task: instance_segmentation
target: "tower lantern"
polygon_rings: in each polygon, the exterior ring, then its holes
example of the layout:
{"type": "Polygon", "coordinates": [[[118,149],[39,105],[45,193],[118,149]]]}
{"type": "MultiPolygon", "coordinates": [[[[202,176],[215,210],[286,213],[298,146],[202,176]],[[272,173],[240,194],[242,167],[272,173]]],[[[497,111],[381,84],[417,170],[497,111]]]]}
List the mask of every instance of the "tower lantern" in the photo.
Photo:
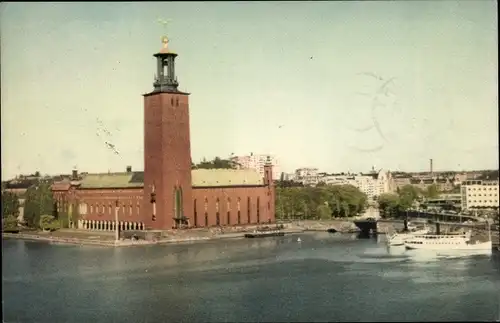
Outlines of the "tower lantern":
{"type": "Polygon", "coordinates": [[[167,36],[163,36],[162,39],[163,46],[159,53],[154,54],[157,60],[157,69],[156,78],[153,84],[154,86],[154,92],[168,92],[166,93],[178,92],[178,84],[177,78],[175,74],[175,59],[178,55],[168,49],[169,40],[167,36]]]}

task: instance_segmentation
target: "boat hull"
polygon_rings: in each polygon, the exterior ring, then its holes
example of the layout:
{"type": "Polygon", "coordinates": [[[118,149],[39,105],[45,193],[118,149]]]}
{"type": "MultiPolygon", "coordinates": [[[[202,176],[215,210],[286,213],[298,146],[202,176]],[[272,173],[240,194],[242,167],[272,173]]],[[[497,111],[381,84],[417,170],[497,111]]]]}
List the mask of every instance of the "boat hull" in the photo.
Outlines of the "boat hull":
{"type": "Polygon", "coordinates": [[[492,254],[493,247],[491,241],[487,242],[472,244],[468,243],[450,244],[417,244],[405,243],[405,249],[410,250],[436,251],[439,255],[454,255],[466,253],[471,254],[492,254]]]}

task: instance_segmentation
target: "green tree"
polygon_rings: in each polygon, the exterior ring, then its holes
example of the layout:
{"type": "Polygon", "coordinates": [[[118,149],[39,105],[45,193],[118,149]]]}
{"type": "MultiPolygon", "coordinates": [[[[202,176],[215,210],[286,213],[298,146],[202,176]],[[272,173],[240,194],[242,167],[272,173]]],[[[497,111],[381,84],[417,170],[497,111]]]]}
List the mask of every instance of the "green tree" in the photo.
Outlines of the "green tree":
{"type": "Polygon", "coordinates": [[[13,193],[6,191],[2,191],[2,217],[4,218],[8,216],[12,216],[16,217],[19,215],[19,211],[20,203],[18,197],[13,193]]]}
{"type": "Polygon", "coordinates": [[[427,198],[434,199],[439,197],[439,192],[436,184],[431,184],[433,185],[429,185],[425,191],[425,194],[424,194],[427,198]]]}
{"type": "Polygon", "coordinates": [[[49,183],[40,183],[31,187],[26,191],[26,195],[24,211],[24,217],[26,224],[30,227],[36,228],[40,227],[40,216],[43,214],[49,214],[55,217],[57,216],[57,208],[54,207],[54,202],[52,192],[49,183]]]}
{"type": "Polygon", "coordinates": [[[319,205],[316,212],[319,218],[322,219],[327,220],[332,218],[332,211],[330,207],[326,204],[322,204],[324,205],[319,205]]]}
{"type": "Polygon", "coordinates": [[[336,186],[304,187],[294,187],[278,186],[277,189],[276,213],[279,218],[300,218],[311,219],[324,218],[327,210],[330,214],[328,217],[334,216],[339,217],[349,216],[358,214],[364,211],[367,201],[367,196],[354,186],[348,185],[340,185],[336,186]]]}
{"type": "Polygon", "coordinates": [[[215,157],[212,161],[207,161],[204,157],[201,162],[197,164],[192,164],[192,168],[195,169],[235,169],[237,168],[237,164],[230,159],[222,159],[219,157],[215,157]]]}
{"type": "Polygon", "coordinates": [[[399,197],[397,194],[386,193],[382,194],[378,197],[378,203],[381,217],[386,218],[391,217],[398,210],[399,206],[399,197]]]}
{"type": "Polygon", "coordinates": [[[7,232],[10,231],[19,229],[18,228],[18,222],[17,218],[13,215],[8,215],[3,217],[3,230],[7,232]]]}
{"type": "Polygon", "coordinates": [[[404,185],[399,191],[399,209],[402,210],[407,210],[411,208],[413,204],[418,198],[421,194],[421,191],[416,187],[412,185],[404,185]]]}
{"type": "Polygon", "coordinates": [[[44,214],[40,216],[40,220],[39,227],[44,230],[49,230],[51,231],[56,230],[61,227],[59,222],[55,217],[51,215],[44,214]]]}

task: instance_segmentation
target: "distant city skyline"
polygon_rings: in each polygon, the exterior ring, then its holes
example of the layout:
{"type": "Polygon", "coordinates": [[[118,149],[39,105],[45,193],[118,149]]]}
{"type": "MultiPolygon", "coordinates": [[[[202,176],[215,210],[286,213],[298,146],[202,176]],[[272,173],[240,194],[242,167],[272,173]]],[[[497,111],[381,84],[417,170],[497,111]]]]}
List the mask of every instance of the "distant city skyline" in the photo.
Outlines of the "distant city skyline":
{"type": "Polygon", "coordinates": [[[1,54],[2,178],[39,171],[43,174],[69,173],[73,167],[90,172],[124,171],[127,164],[138,170],[143,170],[143,94],[151,90],[155,65],[152,55],[160,49],[163,27],[157,23],[158,18],[172,19],[168,27],[171,48],[178,53],[177,72],[181,89],[190,92],[191,133],[193,162],[218,156],[226,158],[233,152],[243,154],[251,151],[277,156],[285,173],[301,167],[315,167],[326,172],[371,170],[372,166],[393,171],[427,171],[429,158],[433,158],[435,171],[498,169],[498,93],[497,6],[495,1],[400,1],[396,2],[325,2],[173,3],[0,3],[1,54]]]}

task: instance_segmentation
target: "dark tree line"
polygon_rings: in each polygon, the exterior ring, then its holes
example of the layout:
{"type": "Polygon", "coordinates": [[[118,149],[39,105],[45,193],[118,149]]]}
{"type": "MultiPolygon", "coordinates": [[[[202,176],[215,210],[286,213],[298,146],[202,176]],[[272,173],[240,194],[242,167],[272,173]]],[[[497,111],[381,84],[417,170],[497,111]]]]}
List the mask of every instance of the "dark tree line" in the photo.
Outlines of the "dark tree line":
{"type": "Polygon", "coordinates": [[[365,210],[367,203],[367,196],[357,188],[351,185],[342,185],[315,187],[305,187],[291,181],[278,181],[276,189],[276,217],[280,219],[322,219],[326,220],[335,217],[348,217],[357,216],[365,210]]]}

